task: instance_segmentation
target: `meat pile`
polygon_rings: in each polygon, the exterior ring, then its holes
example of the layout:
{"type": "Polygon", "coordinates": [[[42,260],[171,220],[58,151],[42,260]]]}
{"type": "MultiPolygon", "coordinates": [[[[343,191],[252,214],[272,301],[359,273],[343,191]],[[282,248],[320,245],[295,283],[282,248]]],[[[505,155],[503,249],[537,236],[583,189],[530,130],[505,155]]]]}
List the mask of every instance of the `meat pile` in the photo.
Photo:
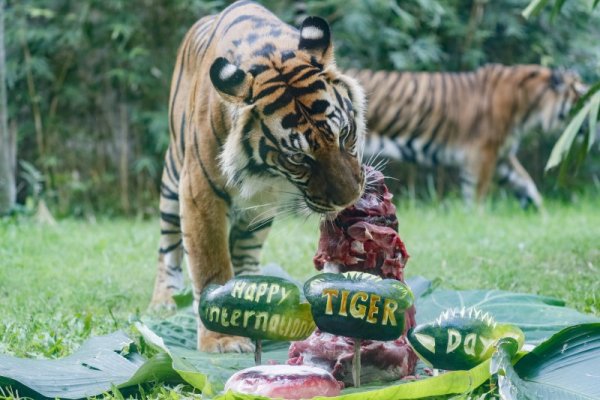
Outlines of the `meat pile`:
{"type": "Polygon", "coordinates": [[[290,400],[303,399],[310,399],[317,396],[323,396],[330,397],[339,395],[343,385],[336,380],[330,373],[319,368],[308,366],[262,365],[241,370],[230,377],[225,386],[225,391],[230,390],[236,392],[290,400]]]}
{"type": "Polygon", "coordinates": [[[409,256],[403,243],[398,235],[398,223],[395,206],[391,202],[392,195],[385,184],[383,174],[373,169],[368,169],[369,183],[362,197],[353,205],[341,211],[333,222],[325,221],[320,226],[321,235],[317,252],[314,258],[314,263],[317,269],[327,272],[336,272],[357,271],[368,272],[382,277],[403,281],[403,270],[409,256]]]}
{"type": "MultiPolygon", "coordinates": [[[[317,269],[332,272],[360,271],[367,272],[386,278],[403,281],[404,277],[403,271],[409,256],[397,232],[398,226],[395,207],[391,202],[392,195],[385,184],[383,175],[378,171],[367,167],[368,185],[363,195],[358,202],[340,212],[334,221],[322,221],[320,228],[321,233],[318,249],[313,261],[317,269]]],[[[415,325],[415,310],[413,305],[406,313],[404,334],[396,340],[387,342],[367,340],[361,342],[361,382],[367,382],[377,380],[395,380],[414,374],[417,357],[406,339],[406,332],[415,325]]],[[[323,368],[331,372],[335,378],[342,381],[347,385],[353,384],[351,371],[354,340],[348,337],[341,337],[322,332],[317,329],[310,337],[302,341],[294,342],[290,345],[288,365],[311,365],[323,368]]]]}

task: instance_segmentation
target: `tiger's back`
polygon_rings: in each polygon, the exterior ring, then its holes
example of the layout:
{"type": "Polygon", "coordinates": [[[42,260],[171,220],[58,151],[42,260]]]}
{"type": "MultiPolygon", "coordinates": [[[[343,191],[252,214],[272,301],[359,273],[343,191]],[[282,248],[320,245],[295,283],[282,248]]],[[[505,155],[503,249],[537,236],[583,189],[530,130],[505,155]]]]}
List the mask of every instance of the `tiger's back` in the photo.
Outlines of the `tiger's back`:
{"type": "Polygon", "coordinates": [[[511,67],[492,64],[474,71],[457,73],[395,72],[360,70],[349,70],[348,74],[357,78],[364,87],[369,99],[367,117],[369,134],[366,141],[365,156],[379,156],[430,166],[440,165],[459,167],[461,174],[463,193],[468,202],[474,198],[480,199],[485,195],[492,175],[496,173],[512,187],[518,195],[541,206],[541,198],[532,180],[516,159],[515,154],[521,134],[539,124],[546,131],[552,129],[564,118],[579,95],[577,85],[581,83],[572,75],[536,65],[523,65],[511,67]]]}

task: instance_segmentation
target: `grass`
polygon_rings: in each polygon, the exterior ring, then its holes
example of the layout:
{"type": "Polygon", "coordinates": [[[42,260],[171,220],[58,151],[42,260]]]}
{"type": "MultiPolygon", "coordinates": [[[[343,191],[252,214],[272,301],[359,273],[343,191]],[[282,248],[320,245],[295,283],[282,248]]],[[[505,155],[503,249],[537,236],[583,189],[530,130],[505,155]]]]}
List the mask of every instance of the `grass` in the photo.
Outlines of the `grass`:
{"type": "MultiPolygon", "coordinates": [[[[25,357],[58,358],[71,353],[88,337],[130,327],[131,320],[144,313],[151,296],[156,265],[158,221],[124,220],[107,220],[91,224],[74,220],[61,221],[55,226],[43,226],[24,220],[0,220],[0,352],[25,357]]],[[[422,275],[430,279],[440,278],[446,287],[459,289],[480,288],[495,288],[554,296],[565,299],[570,306],[584,312],[600,315],[600,214],[597,207],[599,198],[584,198],[573,204],[551,203],[547,205],[547,216],[521,210],[510,201],[490,204],[484,213],[468,213],[457,203],[430,205],[401,204],[398,209],[401,235],[411,255],[406,271],[407,275],[422,275]]],[[[292,218],[275,224],[263,254],[264,262],[278,262],[295,277],[303,278],[313,273],[312,260],[318,236],[317,219],[305,221],[292,218]]],[[[151,393],[152,398],[178,398],[183,389],[169,390],[157,386],[151,393]]]]}

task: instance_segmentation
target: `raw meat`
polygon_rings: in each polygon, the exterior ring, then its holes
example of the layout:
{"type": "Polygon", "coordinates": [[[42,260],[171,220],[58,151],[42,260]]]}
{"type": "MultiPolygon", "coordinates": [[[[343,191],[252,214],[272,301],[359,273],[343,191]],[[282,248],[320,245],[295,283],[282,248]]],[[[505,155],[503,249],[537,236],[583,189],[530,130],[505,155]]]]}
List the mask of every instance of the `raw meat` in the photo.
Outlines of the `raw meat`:
{"type": "Polygon", "coordinates": [[[395,206],[391,202],[392,195],[384,184],[384,176],[378,171],[371,169],[367,171],[370,177],[368,186],[363,195],[357,203],[340,212],[333,221],[324,220],[320,226],[321,233],[318,249],[314,259],[314,264],[319,271],[324,269],[328,272],[345,272],[349,270],[368,272],[387,278],[403,280],[403,270],[409,256],[403,243],[397,233],[398,225],[395,206]]]}
{"type": "MultiPolygon", "coordinates": [[[[403,271],[409,256],[397,232],[398,224],[395,207],[391,202],[392,196],[385,184],[383,174],[367,166],[366,171],[369,183],[361,199],[355,204],[340,212],[333,221],[327,220],[323,221],[320,228],[321,232],[318,249],[314,259],[315,268],[329,272],[362,271],[372,273],[381,277],[404,281],[403,271]]],[[[403,335],[396,340],[387,342],[363,340],[361,344],[361,381],[365,383],[376,380],[394,380],[414,374],[417,356],[409,345],[405,335],[408,330],[415,325],[415,309],[413,305],[405,314],[405,326],[403,335]]],[[[288,363],[294,365],[315,365],[330,371],[336,379],[352,384],[351,368],[354,342],[353,338],[336,336],[317,330],[308,339],[291,343],[288,363]]]]}
{"type": "MultiPolygon", "coordinates": [[[[301,365],[306,364],[320,367],[331,372],[335,378],[342,381],[348,385],[352,385],[352,363],[354,339],[346,337],[338,336],[317,330],[307,339],[303,341],[293,342],[290,348],[288,364],[301,365]]],[[[393,341],[383,341],[361,340],[361,382],[395,380],[414,374],[414,367],[417,361],[417,357],[410,347],[405,336],[393,341]]]]}
{"type": "Polygon", "coordinates": [[[339,382],[328,372],[320,368],[310,366],[264,365],[249,368],[239,371],[229,378],[225,386],[225,391],[230,390],[234,392],[294,400],[299,399],[310,399],[317,396],[323,396],[330,397],[339,395],[343,385],[339,382]]]}

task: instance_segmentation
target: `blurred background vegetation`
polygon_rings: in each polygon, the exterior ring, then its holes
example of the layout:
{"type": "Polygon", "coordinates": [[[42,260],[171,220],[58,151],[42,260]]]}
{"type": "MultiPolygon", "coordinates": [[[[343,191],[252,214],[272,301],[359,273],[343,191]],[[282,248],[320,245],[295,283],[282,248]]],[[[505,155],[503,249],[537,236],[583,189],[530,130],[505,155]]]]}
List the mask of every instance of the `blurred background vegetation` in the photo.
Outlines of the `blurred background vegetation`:
{"type": "MultiPolygon", "coordinates": [[[[154,215],[158,205],[157,189],[161,174],[163,155],[168,143],[167,102],[172,68],[178,46],[186,30],[201,16],[222,10],[229,1],[177,0],[168,1],[146,0],[7,0],[5,10],[6,75],[8,88],[8,126],[17,150],[18,201],[31,209],[42,198],[55,216],[134,215],[154,215]]],[[[590,11],[593,1],[573,0],[566,2],[555,19],[551,19],[552,7],[545,9],[535,18],[527,20],[521,15],[529,0],[335,0],[297,2],[268,0],[262,2],[287,22],[297,25],[299,16],[309,14],[321,15],[329,20],[333,30],[338,63],[343,67],[435,71],[472,69],[487,63],[536,63],[555,67],[562,66],[575,70],[589,83],[600,79],[600,10],[590,11]]],[[[557,187],[555,177],[543,176],[544,165],[558,136],[532,134],[521,145],[520,157],[546,196],[569,198],[582,191],[600,191],[600,162],[597,147],[565,187],[557,187]]],[[[434,198],[457,186],[447,184],[453,177],[445,171],[418,171],[413,167],[402,168],[400,186],[416,197],[434,198]]]]}

